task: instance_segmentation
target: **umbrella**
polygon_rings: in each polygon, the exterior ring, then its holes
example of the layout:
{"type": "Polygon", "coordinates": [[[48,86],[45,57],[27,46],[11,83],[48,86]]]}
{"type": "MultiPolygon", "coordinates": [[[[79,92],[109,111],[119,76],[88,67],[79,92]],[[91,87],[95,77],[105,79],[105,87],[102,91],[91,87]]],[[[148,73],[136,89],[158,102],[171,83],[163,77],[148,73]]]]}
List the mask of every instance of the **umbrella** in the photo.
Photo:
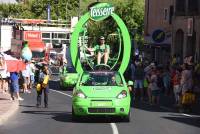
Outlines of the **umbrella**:
{"type": "Polygon", "coordinates": [[[24,62],[21,60],[19,60],[9,55],[3,53],[4,58],[6,62],[7,67],[7,71],[10,72],[18,72],[24,70],[25,70],[26,66],[24,62]]]}

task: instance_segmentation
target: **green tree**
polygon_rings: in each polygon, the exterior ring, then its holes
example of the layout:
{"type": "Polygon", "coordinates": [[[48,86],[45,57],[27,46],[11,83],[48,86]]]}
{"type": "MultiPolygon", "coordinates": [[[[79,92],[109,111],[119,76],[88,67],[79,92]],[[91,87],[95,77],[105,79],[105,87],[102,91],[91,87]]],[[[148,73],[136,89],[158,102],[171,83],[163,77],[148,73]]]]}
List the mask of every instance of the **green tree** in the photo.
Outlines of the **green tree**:
{"type": "MultiPolygon", "coordinates": [[[[130,33],[133,33],[133,31],[137,31],[138,32],[134,33],[135,40],[142,44],[143,42],[143,35],[142,37],[144,22],[144,0],[111,0],[108,2],[113,4],[115,8],[115,12],[120,16],[125,23],[128,28],[130,33]]],[[[117,24],[110,18],[104,21],[100,22],[89,21],[87,24],[87,27],[89,34],[93,40],[92,42],[96,42],[94,41],[97,40],[95,36],[106,35],[108,35],[117,31],[117,24]]],[[[95,1],[93,0],[83,0],[81,3],[81,14],[84,14],[88,9],[88,5],[95,1]]],[[[106,2],[106,0],[99,0],[102,2],[106,2]]]]}

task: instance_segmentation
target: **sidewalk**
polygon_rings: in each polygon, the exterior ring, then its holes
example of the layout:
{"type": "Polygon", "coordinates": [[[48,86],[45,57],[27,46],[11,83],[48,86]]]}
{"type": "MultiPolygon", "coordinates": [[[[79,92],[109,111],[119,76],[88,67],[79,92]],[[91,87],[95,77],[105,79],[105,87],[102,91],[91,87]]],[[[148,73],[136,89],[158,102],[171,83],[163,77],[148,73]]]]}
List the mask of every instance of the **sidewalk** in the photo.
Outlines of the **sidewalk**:
{"type": "Polygon", "coordinates": [[[0,93],[0,126],[3,125],[3,124],[9,117],[13,115],[18,108],[19,103],[18,101],[14,101],[10,100],[10,95],[6,94],[0,93]]]}
{"type": "MultiPolygon", "coordinates": [[[[178,108],[176,107],[174,107],[174,98],[172,97],[166,96],[162,94],[161,93],[160,100],[160,106],[167,108],[173,109],[177,111],[178,113],[178,108]]],[[[195,99],[197,99],[197,103],[192,106],[192,112],[189,113],[192,114],[200,115],[200,97],[199,96],[195,99]]]]}

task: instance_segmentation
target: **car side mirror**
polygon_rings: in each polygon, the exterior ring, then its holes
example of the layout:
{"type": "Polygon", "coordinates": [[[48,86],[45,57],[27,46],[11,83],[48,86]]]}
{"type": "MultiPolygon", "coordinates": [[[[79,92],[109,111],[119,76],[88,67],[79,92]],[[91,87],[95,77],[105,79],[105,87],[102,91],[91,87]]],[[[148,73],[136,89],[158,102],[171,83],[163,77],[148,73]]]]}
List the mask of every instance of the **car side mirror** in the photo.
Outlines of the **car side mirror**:
{"type": "Polygon", "coordinates": [[[127,85],[129,86],[133,86],[134,85],[133,81],[128,81],[127,85]]]}

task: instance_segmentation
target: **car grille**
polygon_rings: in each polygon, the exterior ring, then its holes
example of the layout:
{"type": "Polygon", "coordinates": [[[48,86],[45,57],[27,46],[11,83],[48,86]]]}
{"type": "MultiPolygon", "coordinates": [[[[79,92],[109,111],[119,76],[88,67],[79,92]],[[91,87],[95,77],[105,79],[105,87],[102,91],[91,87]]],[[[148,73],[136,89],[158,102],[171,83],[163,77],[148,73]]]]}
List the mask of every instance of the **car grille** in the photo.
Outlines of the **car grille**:
{"type": "Polygon", "coordinates": [[[115,108],[88,108],[88,112],[91,113],[114,113],[115,112],[115,108]]]}

